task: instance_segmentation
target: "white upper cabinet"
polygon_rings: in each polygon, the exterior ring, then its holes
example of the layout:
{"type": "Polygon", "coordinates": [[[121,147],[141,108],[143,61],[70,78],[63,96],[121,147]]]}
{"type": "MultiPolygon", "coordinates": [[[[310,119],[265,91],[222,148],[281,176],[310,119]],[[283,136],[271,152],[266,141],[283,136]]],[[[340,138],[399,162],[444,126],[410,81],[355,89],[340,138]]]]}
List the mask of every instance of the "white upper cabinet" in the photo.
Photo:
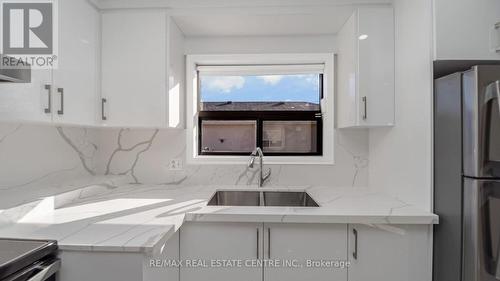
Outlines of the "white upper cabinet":
{"type": "Polygon", "coordinates": [[[182,93],[184,72],[183,36],[164,10],[116,10],[102,13],[102,94],[103,104],[102,123],[109,126],[132,127],[166,127],[179,128],[183,126],[182,106],[184,97],[182,93]],[[168,40],[170,35],[180,42],[175,43],[168,40]]]}
{"type": "Polygon", "coordinates": [[[90,125],[98,124],[99,77],[99,53],[100,15],[98,11],[86,1],[59,1],[59,59],[58,68],[53,70],[53,88],[54,122],[67,124],[90,125]]]}
{"type": "Polygon", "coordinates": [[[496,0],[434,0],[434,42],[435,46],[434,57],[435,60],[500,60],[500,1],[496,0]]]}
{"type": "Polygon", "coordinates": [[[185,50],[184,41],[184,35],[174,21],[170,17],[168,21],[168,39],[167,52],[168,56],[167,60],[168,64],[168,86],[166,123],[166,127],[171,128],[185,128],[185,85],[186,69],[185,67],[186,63],[184,51],[185,50]]]}
{"type": "Polygon", "coordinates": [[[394,106],[395,70],[394,12],[392,7],[361,7],[356,10],[338,33],[337,74],[337,123],[339,128],[393,126],[395,110],[394,106]]]}
{"type": "Polygon", "coordinates": [[[104,124],[112,126],[143,126],[162,127],[166,119],[165,114],[166,110],[167,60],[167,16],[164,10],[122,10],[102,13],[102,95],[105,100],[103,117],[104,124]]]}
{"type": "Polygon", "coordinates": [[[36,69],[31,71],[31,83],[0,83],[0,121],[23,122],[37,122],[50,123],[52,120],[52,113],[53,107],[51,101],[52,73],[52,69],[36,69]]]}
{"type": "Polygon", "coordinates": [[[99,39],[99,12],[85,0],[74,0],[70,1],[58,1],[58,22],[56,32],[58,31],[58,67],[45,69],[32,69],[31,83],[0,83],[0,121],[56,123],[87,125],[96,125],[98,89],[99,39]]]}

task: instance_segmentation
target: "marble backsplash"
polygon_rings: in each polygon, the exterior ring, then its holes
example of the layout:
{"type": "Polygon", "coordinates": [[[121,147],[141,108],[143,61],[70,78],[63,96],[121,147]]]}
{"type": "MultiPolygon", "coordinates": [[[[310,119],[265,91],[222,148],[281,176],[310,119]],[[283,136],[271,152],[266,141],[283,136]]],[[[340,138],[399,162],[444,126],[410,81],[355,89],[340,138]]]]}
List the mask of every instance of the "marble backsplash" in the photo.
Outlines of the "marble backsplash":
{"type": "MultiPolygon", "coordinates": [[[[256,184],[257,169],[249,169],[244,165],[185,165],[186,134],[184,130],[124,129],[98,128],[61,127],[42,125],[0,124],[0,190],[17,188],[21,190],[25,188],[66,184],[70,182],[77,186],[81,179],[93,176],[122,176],[130,183],[198,185],[196,184],[247,185],[256,184]],[[179,171],[169,170],[168,163],[173,159],[182,159],[184,168],[179,171]]],[[[368,176],[368,133],[364,131],[337,131],[335,146],[335,165],[269,165],[273,172],[268,185],[323,185],[344,187],[349,186],[367,186],[368,176]]]]}

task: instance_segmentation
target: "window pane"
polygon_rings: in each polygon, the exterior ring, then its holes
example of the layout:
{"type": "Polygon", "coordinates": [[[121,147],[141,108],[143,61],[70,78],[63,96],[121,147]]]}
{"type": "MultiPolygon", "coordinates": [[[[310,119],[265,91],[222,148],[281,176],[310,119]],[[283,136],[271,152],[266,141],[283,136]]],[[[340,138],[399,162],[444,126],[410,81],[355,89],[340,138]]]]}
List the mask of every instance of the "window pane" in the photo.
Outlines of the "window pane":
{"type": "Polygon", "coordinates": [[[317,152],[317,121],[263,121],[263,150],[266,152],[299,153],[313,153],[317,152]]]}
{"type": "Polygon", "coordinates": [[[314,74],[262,75],[228,76],[216,76],[200,74],[200,110],[205,111],[281,111],[285,110],[300,111],[320,111],[320,74],[314,74]]]}
{"type": "Polygon", "coordinates": [[[250,153],[256,148],[256,121],[224,121],[202,120],[202,128],[201,132],[202,140],[201,147],[203,152],[246,152],[250,153]]]}

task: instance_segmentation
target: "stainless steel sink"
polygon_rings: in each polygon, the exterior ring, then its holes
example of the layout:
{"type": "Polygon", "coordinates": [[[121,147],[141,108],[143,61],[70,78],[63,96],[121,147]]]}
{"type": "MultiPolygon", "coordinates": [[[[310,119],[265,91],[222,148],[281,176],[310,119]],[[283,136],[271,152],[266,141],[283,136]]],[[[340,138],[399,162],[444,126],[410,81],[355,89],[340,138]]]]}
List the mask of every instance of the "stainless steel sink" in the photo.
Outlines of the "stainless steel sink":
{"type": "Polygon", "coordinates": [[[311,196],[306,192],[287,192],[271,191],[263,192],[263,199],[266,206],[277,206],[298,207],[320,207],[311,196]]]}
{"type": "Polygon", "coordinates": [[[260,206],[260,191],[217,191],[208,202],[208,205],[223,206],[260,206]]]}
{"type": "Polygon", "coordinates": [[[320,207],[311,196],[307,192],[277,191],[217,191],[208,202],[208,205],[213,206],[270,206],[293,207],[320,207]]]}

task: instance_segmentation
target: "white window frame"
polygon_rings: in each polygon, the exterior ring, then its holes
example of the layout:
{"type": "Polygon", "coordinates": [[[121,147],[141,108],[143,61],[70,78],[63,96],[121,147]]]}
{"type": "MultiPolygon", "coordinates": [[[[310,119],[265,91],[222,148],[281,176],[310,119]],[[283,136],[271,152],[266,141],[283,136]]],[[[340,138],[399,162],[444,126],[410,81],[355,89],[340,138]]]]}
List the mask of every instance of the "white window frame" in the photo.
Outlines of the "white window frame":
{"type": "Polygon", "coordinates": [[[321,101],[321,106],[323,118],[323,156],[265,156],[265,164],[309,164],[330,165],[334,165],[334,123],[335,110],[334,103],[335,84],[334,86],[335,76],[334,66],[335,56],[333,53],[301,53],[299,54],[241,54],[219,55],[187,55],[186,58],[186,118],[186,127],[187,131],[186,138],[186,163],[191,164],[244,164],[248,162],[249,156],[234,156],[198,155],[198,98],[199,100],[197,69],[198,65],[263,65],[324,64],[325,68],[323,75],[323,98],[321,101]]]}

